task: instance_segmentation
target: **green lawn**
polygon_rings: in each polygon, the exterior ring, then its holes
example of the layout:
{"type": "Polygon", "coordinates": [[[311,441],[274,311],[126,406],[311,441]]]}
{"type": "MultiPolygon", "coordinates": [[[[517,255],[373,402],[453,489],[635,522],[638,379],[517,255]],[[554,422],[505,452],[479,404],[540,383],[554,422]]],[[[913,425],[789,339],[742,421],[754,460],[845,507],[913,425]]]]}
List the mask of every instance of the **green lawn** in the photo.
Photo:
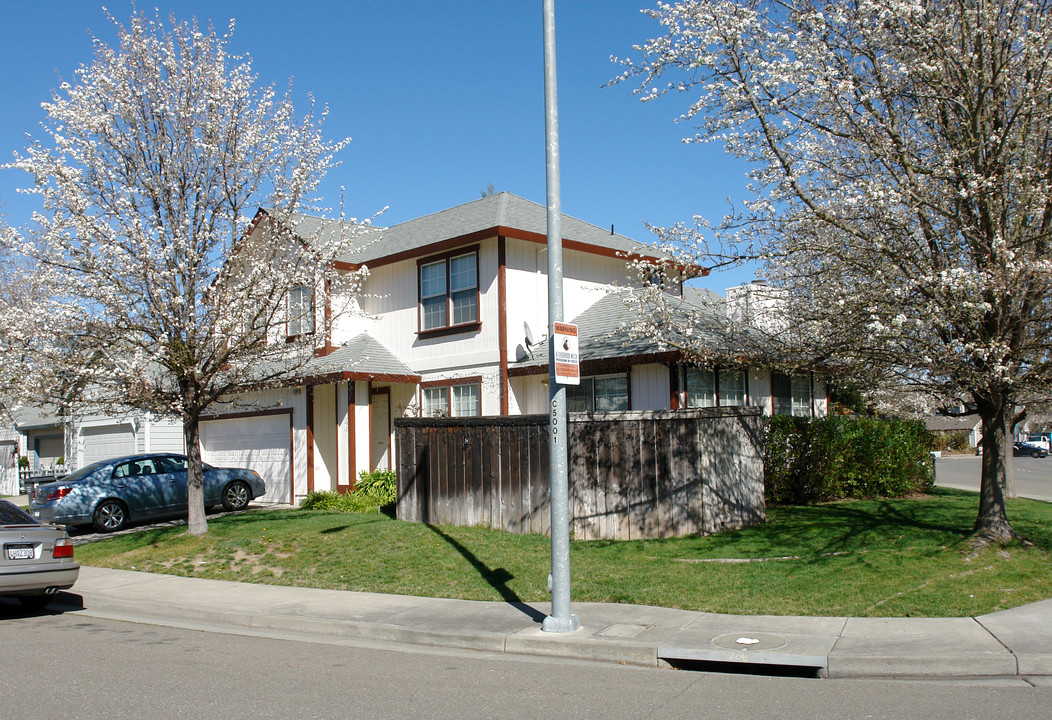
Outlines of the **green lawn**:
{"type": "MultiPolygon", "coordinates": [[[[939,489],[932,496],[910,499],[838,502],[818,506],[769,509],[765,526],[715,536],[643,541],[573,541],[571,548],[572,600],[644,604],[735,614],[889,616],[972,616],[1052,597],[1052,504],[1026,500],[1011,501],[1008,514],[1016,530],[1034,543],[971,553],[968,540],[978,507],[975,493],[939,489]]],[[[87,565],[252,582],[483,600],[545,601],[551,549],[547,537],[486,530],[397,522],[383,515],[293,510],[252,512],[210,519],[208,536],[192,538],[177,526],[109,538],[76,548],[78,560],[87,565]]]]}

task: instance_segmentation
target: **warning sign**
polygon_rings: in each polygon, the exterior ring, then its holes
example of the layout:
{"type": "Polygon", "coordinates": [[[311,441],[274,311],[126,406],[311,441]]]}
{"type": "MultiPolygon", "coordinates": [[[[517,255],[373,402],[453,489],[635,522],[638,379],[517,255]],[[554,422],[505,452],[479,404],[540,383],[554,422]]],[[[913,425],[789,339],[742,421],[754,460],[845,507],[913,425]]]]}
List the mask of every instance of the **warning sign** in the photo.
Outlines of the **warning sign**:
{"type": "Polygon", "coordinates": [[[555,365],[555,379],[557,383],[567,385],[580,385],[580,368],[578,334],[578,329],[576,325],[556,322],[553,326],[554,355],[555,365]]]}

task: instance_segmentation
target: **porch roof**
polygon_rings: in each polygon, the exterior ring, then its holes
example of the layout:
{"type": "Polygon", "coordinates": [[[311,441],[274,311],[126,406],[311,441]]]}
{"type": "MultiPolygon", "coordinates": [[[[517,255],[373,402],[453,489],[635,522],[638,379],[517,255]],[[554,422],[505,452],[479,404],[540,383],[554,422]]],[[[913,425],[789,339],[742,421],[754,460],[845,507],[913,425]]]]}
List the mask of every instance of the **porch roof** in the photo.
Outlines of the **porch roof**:
{"type": "Polygon", "coordinates": [[[421,378],[420,374],[415,372],[400,358],[382,343],[367,333],[361,333],[337,348],[329,354],[312,359],[295,373],[295,377],[309,382],[355,380],[384,380],[397,382],[418,383],[421,378]]]}

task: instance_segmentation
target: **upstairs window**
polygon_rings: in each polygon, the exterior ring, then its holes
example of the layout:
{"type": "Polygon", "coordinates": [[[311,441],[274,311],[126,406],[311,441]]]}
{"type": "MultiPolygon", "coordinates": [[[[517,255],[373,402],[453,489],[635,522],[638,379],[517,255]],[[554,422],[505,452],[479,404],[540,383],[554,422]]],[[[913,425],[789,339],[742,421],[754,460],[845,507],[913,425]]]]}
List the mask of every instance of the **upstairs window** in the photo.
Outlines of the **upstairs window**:
{"type": "Polygon", "coordinates": [[[478,324],[479,320],[478,269],[478,254],[476,249],[469,252],[458,252],[437,260],[422,262],[419,267],[420,331],[425,332],[478,324]]]}
{"type": "Polygon", "coordinates": [[[287,332],[289,338],[313,333],[315,329],[314,289],[306,286],[300,286],[290,290],[287,332]]]}

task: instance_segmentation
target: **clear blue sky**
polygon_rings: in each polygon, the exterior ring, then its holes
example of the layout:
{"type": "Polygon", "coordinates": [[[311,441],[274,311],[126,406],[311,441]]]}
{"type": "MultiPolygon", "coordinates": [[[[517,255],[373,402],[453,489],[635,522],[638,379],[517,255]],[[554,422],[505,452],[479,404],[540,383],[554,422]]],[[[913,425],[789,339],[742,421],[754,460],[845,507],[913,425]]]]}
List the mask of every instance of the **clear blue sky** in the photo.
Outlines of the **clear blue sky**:
{"type": "MultiPolygon", "coordinates": [[[[489,184],[542,204],[545,200],[542,0],[239,1],[211,2],[140,0],[139,9],[216,25],[224,31],[231,16],[237,20],[230,51],[250,54],[260,81],[284,89],[291,77],[298,109],[308,92],[330,109],[326,135],[353,139],[323,188],[329,205],[338,206],[340,186],[345,187],[347,215],[367,217],[388,206],[379,223],[386,226],[477,199],[489,184]]],[[[602,87],[620,71],[609,57],[631,55],[632,47],[659,32],[659,25],[640,12],[644,0],[556,0],[556,16],[562,212],[645,242],[653,241],[643,222],[665,226],[701,214],[716,222],[726,213],[728,197],[737,204],[746,197],[746,165],[725,155],[721,146],[682,143],[692,129],[673,121],[685,107],[686,97],[642,104],[625,85],[602,87]]],[[[112,45],[116,35],[101,6],[125,22],[133,12],[128,0],[6,0],[0,4],[0,159],[26,147],[26,132],[40,138],[41,102],[80,65],[94,60],[89,32],[112,45]]],[[[14,193],[30,179],[16,170],[0,171],[0,209],[11,225],[24,226],[35,207],[34,200],[14,193]]],[[[715,275],[703,284],[719,291],[751,278],[750,270],[715,275]]]]}

